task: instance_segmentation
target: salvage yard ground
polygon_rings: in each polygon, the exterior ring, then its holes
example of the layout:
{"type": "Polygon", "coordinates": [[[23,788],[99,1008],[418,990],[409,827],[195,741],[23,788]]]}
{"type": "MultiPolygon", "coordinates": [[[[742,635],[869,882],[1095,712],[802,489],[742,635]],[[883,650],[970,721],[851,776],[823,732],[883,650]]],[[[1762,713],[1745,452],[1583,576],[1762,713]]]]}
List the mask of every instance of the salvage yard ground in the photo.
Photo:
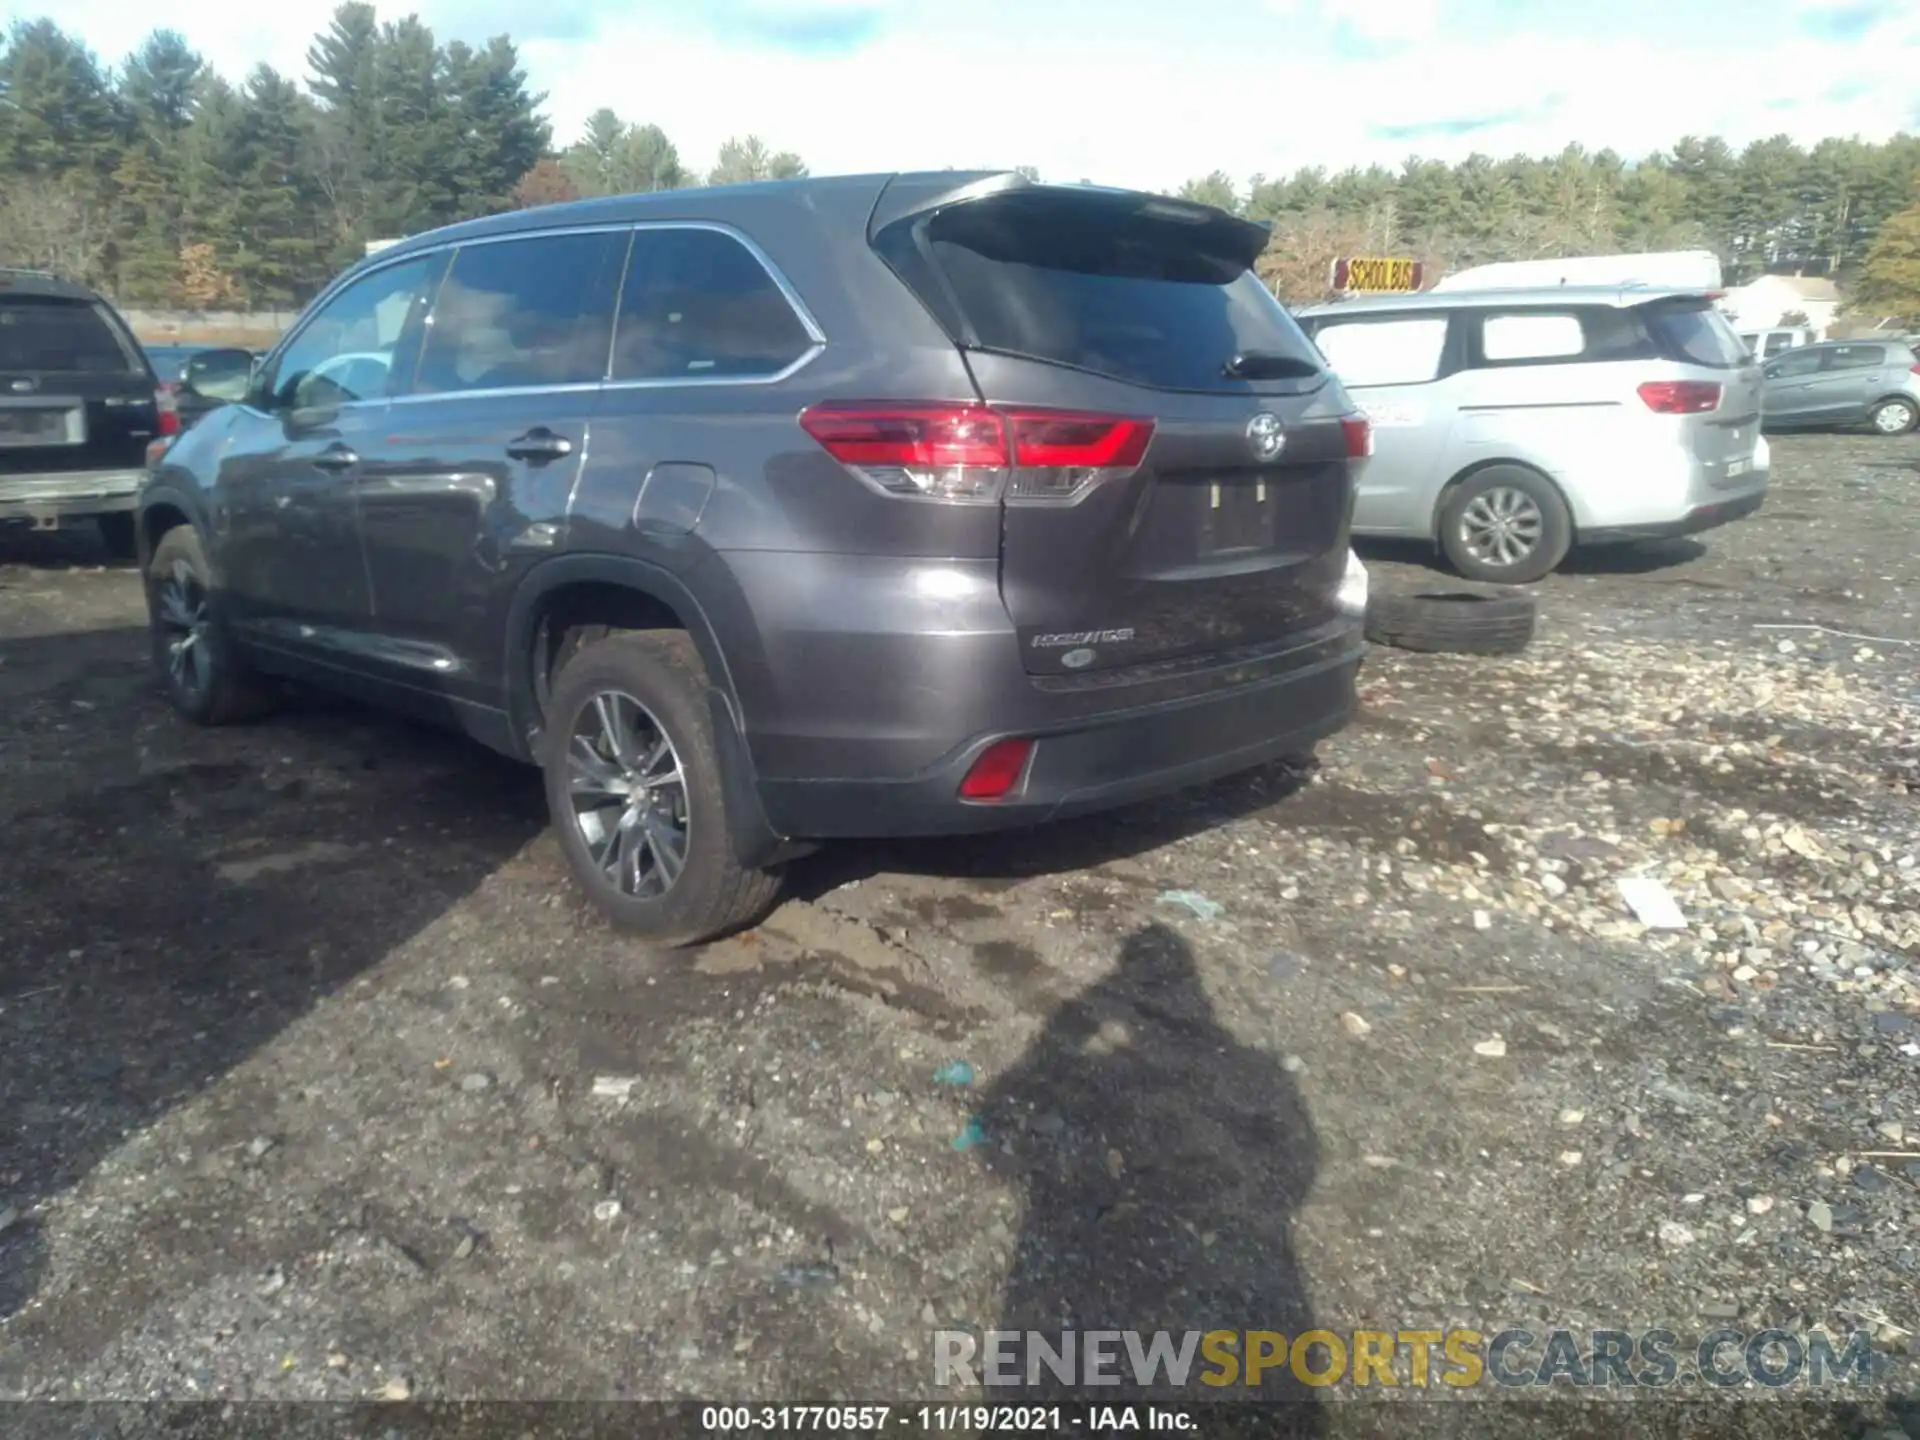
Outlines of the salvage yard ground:
{"type": "MultiPolygon", "coordinates": [[[[757,931],[691,954],[656,954],[613,936],[581,906],[546,835],[537,779],[466,744],[342,705],[304,701],[260,727],[206,734],[175,721],[148,683],[137,577],[98,563],[87,535],[0,539],[0,1397],[930,1397],[935,1328],[1616,1328],[1870,1329],[1889,1358],[1909,1355],[1920,1323],[1920,438],[1782,438],[1765,512],[1706,538],[1583,557],[1543,586],[1540,640],[1510,661],[1372,653],[1360,718],[1308,774],[1275,772],[1038,836],[841,849],[798,866],[794,896],[757,931]],[[1692,928],[1643,931],[1613,886],[1629,873],[1663,878],[1692,928]],[[970,1085],[932,1079],[964,1059],[970,1085]]],[[[1416,554],[1373,555],[1376,586],[1432,582],[1416,554]]],[[[1338,1433],[1370,1433],[1369,1407],[1326,1401],[1338,1433]]],[[[1781,1433],[1843,1433],[1776,1405],[1781,1433]]]]}

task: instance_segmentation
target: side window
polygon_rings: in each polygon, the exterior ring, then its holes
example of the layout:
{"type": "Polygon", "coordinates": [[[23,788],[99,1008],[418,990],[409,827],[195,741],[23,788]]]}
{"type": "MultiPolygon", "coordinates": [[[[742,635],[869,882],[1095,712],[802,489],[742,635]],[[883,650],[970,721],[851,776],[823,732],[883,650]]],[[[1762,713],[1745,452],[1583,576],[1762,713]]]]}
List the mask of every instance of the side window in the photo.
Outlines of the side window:
{"type": "Polygon", "coordinates": [[[1577,314],[1561,312],[1485,314],[1481,321],[1481,357],[1490,364],[1568,360],[1581,357],[1586,348],[1586,336],[1577,314]]]}
{"type": "Polygon", "coordinates": [[[1792,348],[1793,337],[1789,334],[1776,332],[1769,335],[1765,343],[1765,356],[1772,357],[1792,348]]]}
{"type": "Polygon", "coordinates": [[[1428,383],[1439,377],[1447,338],[1448,318],[1444,315],[1376,320],[1322,320],[1313,340],[1344,385],[1354,388],[1428,383]]]}
{"type": "Polygon", "coordinates": [[[1767,379],[1784,379],[1808,376],[1816,372],[1821,368],[1821,352],[1802,349],[1790,351],[1768,364],[1766,373],[1767,379]]]}
{"type": "Polygon", "coordinates": [[[778,374],[806,354],[816,342],[761,261],[735,238],[719,231],[697,228],[642,229],[635,232],[618,318],[612,374],[615,380],[689,380],[763,377],[778,374]]]}
{"type": "Polygon", "coordinates": [[[629,238],[624,231],[543,235],[460,247],[434,301],[412,389],[419,394],[594,383],[605,378],[612,328],[613,286],[629,238]]]}
{"type": "Polygon", "coordinates": [[[394,359],[410,324],[420,318],[445,258],[436,254],[398,262],[356,280],[324,303],[278,357],[272,384],[274,404],[289,409],[326,408],[388,396],[394,359]]]}
{"type": "Polygon", "coordinates": [[[1843,345],[1834,347],[1829,352],[1828,368],[1835,370],[1874,369],[1882,367],[1885,362],[1885,347],[1876,345],[1843,345]]]}

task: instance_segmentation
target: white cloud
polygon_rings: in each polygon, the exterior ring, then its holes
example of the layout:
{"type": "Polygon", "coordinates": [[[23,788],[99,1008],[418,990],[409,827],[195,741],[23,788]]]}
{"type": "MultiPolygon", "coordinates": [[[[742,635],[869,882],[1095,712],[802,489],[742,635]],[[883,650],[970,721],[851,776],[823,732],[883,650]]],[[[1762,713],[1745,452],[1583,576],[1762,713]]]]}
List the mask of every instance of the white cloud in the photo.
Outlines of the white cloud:
{"type": "Polygon", "coordinates": [[[1268,7],[1291,21],[1346,26],[1363,38],[1374,41],[1404,40],[1411,41],[1427,38],[1439,29],[1443,9],[1442,0],[1268,0],[1268,7]]]}

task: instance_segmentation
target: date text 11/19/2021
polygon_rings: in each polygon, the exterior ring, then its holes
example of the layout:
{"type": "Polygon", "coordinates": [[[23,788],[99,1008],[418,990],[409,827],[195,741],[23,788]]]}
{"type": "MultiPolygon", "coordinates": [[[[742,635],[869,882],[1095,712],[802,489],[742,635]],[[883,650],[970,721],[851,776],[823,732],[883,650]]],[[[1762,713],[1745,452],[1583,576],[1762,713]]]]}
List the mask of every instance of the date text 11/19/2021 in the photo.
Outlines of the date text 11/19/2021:
{"type": "Polygon", "coordinates": [[[980,1405],[894,1406],[876,1405],[782,1405],[705,1406],[701,1411],[701,1429],[710,1433],[798,1432],[878,1435],[897,1433],[1058,1433],[1070,1428],[1096,1434],[1124,1431],[1190,1432],[1197,1427],[1187,1411],[1158,1406],[1098,1405],[1088,1407],[980,1405]]]}

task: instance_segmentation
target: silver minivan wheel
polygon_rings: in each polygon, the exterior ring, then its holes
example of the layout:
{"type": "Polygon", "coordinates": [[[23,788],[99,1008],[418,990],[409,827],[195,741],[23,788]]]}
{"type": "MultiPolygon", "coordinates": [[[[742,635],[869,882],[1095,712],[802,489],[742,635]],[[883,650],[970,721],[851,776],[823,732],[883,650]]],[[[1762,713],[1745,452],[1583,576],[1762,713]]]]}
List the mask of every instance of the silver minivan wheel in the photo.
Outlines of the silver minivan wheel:
{"type": "Polygon", "coordinates": [[[1920,412],[1912,402],[1896,399],[1890,399],[1883,402],[1874,409],[1871,417],[1876,430],[1883,434],[1892,435],[1902,434],[1914,428],[1920,412]]]}
{"type": "Polygon", "coordinates": [[[1516,487],[1496,486],[1477,494],[1462,510],[1458,522],[1461,547],[1481,563],[1502,568],[1516,566],[1530,557],[1539,546],[1545,527],[1545,517],[1534,498],[1516,487]]]}

